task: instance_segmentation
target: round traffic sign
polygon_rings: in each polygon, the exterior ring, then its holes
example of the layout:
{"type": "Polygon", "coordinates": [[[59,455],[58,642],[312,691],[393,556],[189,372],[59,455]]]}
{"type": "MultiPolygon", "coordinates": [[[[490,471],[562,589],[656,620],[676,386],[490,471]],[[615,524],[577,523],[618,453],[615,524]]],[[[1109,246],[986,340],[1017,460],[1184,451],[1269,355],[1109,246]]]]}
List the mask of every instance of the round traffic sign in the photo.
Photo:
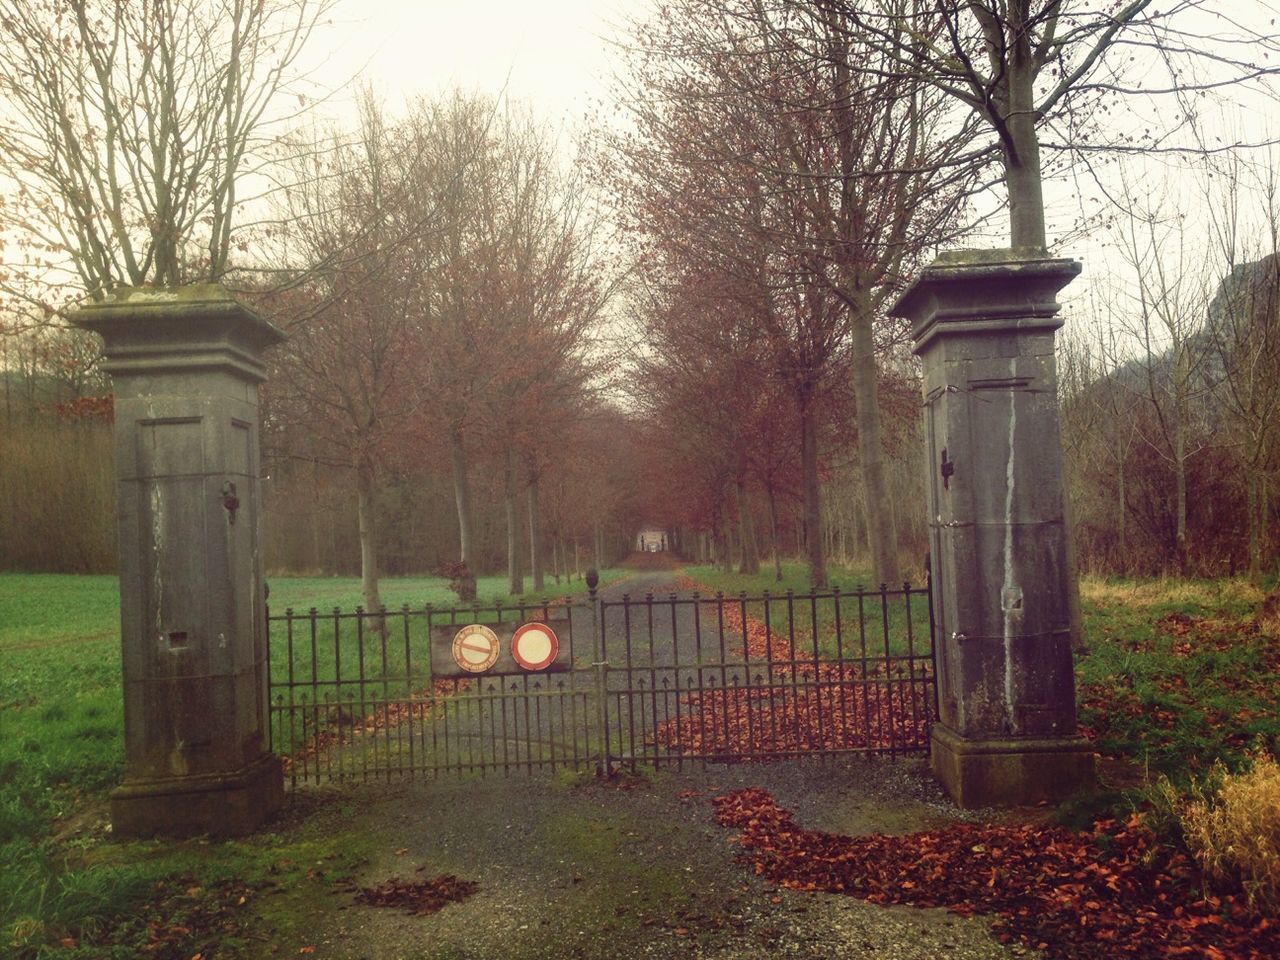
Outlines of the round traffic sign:
{"type": "Polygon", "coordinates": [[[535,671],[543,670],[554,662],[558,654],[559,646],[557,635],[551,627],[542,623],[530,623],[520,626],[514,633],[511,646],[512,657],[524,670],[535,671]]]}
{"type": "Polygon", "coordinates": [[[480,673],[489,670],[497,660],[499,653],[499,641],[493,630],[481,624],[471,624],[461,628],[453,638],[452,652],[455,661],[465,672],[480,673]]]}

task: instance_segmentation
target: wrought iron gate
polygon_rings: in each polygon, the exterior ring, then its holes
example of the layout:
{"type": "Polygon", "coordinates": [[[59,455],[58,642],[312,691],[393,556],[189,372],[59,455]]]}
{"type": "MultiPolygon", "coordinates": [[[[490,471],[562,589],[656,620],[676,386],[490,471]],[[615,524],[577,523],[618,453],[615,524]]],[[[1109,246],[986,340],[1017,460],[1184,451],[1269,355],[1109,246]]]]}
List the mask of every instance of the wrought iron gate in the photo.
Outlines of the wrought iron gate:
{"type": "Polygon", "coordinates": [[[927,750],[929,725],[937,715],[930,591],[905,584],[893,589],[725,596],[688,591],[604,600],[592,588],[588,598],[527,606],[403,607],[398,610],[269,613],[272,748],[285,759],[291,784],[473,773],[482,776],[523,771],[742,761],[855,753],[900,753],[927,750]],[[565,672],[447,678],[432,674],[430,648],[432,628],[526,623],[559,620],[568,655],[565,672]]]}

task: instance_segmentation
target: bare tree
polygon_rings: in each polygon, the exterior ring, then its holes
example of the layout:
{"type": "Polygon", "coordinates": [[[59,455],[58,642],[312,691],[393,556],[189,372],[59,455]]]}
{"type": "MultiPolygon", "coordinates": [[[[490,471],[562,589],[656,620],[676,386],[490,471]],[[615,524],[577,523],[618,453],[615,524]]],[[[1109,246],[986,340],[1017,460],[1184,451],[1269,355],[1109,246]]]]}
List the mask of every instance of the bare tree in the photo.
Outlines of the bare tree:
{"type": "Polygon", "coordinates": [[[11,202],[0,206],[0,227],[23,238],[18,260],[0,281],[5,293],[51,306],[39,287],[69,262],[73,271],[72,288],[96,296],[116,285],[171,285],[222,278],[230,267],[242,175],[262,158],[260,136],[308,38],[333,0],[153,0],[144,4],[89,0],[1,0],[0,5],[0,97],[6,119],[0,126],[0,175],[14,185],[11,202]]]}
{"type": "Polygon", "coordinates": [[[457,178],[457,170],[425,169],[426,158],[415,148],[421,114],[396,127],[386,123],[381,106],[367,92],[361,100],[361,124],[356,138],[333,134],[308,152],[314,175],[298,177],[284,198],[298,265],[290,273],[297,274],[266,302],[292,335],[275,354],[270,409],[290,422],[293,449],[276,450],[277,455],[301,456],[350,469],[355,476],[363,597],[367,609],[379,610],[378,509],[380,478],[388,463],[403,453],[413,433],[420,404],[414,384],[425,354],[415,311],[421,277],[438,268],[431,258],[433,206],[430,193],[419,189],[424,179],[445,183],[457,178]]]}
{"type": "Polygon", "coordinates": [[[1261,580],[1264,549],[1269,527],[1271,488],[1280,470],[1280,334],[1280,173],[1274,156],[1252,169],[1233,162],[1226,171],[1226,189],[1209,208],[1215,213],[1213,234],[1228,269],[1209,304],[1206,327],[1214,358],[1222,368],[1216,398],[1226,414],[1245,479],[1249,577],[1256,583],[1261,580]],[[1260,212],[1261,224],[1242,223],[1243,207],[1260,212]],[[1261,228],[1261,240],[1249,242],[1250,227],[1261,228]]]}
{"type": "Polygon", "coordinates": [[[1211,442],[1210,432],[1199,421],[1200,401],[1214,389],[1210,342],[1204,333],[1216,268],[1192,235],[1182,227],[1186,216],[1178,207],[1177,199],[1163,195],[1142,199],[1134,197],[1135,216],[1128,219],[1117,246],[1138,279],[1131,309],[1116,320],[1127,325],[1141,347],[1138,363],[1142,375],[1132,385],[1154,413],[1157,435],[1143,438],[1168,461],[1174,474],[1174,552],[1179,572],[1186,574],[1189,559],[1187,477],[1189,461],[1211,442]]]}
{"type": "Polygon", "coordinates": [[[761,339],[771,345],[774,374],[791,385],[801,421],[807,543],[813,584],[825,585],[817,419],[818,395],[836,357],[851,356],[862,483],[875,509],[870,511],[872,558],[878,580],[897,583],[900,575],[894,505],[888,487],[880,413],[878,355],[897,332],[884,324],[884,308],[926,249],[951,237],[970,171],[951,172],[948,159],[959,149],[966,129],[945,129],[937,123],[939,95],[915,76],[894,74],[892,57],[864,43],[827,7],[784,2],[684,0],[661,8],[657,18],[639,30],[631,80],[637,133],[618,142],[626,162],[624,194],[637,230],[662,240],[660,254],[713,263],[747,292],[736,322],[755,324],[761,339]],[[761,289],[778,302],[762,310],[761,289]]]}
{"type": "MultiPolygon", "coordinates": [[[[980,138],[965,161],[980,164],[998,160],[1008,190],[1011,247],[1041,249],[1047,245],[1043,188],[1046,147],[1056,155],[1081,154],[1100,149],[1123,152],[1224,150],[1247,144],[1204,143],[1200,95],[1228,87],[1238,97],[1251,86],[1273,96],[1280,42],[1272,16],[1262,4],[1224,7],[1212,0],[1179,0],[1158,6],[1151,0],[1095,4],[1085,0],[974,0],[960,4],[917,0],[818,0],[817,7],[834,12],[845,31],[889,57],[888,66],[871,68],[929,83],[983,123],[992,138],[980,138]],[[1108,123],[1130,101],[1143,103],[1140,122],[1108,123]],[[1151,121],[1151,99],[1172,100],[1165,124],[1151,121]],[[1181,130],[1190,135],[1180,142],[1175,136],[1181,130]]],[[[801,0],[784,0],[795,7],[808,6],[801,0]]]]}

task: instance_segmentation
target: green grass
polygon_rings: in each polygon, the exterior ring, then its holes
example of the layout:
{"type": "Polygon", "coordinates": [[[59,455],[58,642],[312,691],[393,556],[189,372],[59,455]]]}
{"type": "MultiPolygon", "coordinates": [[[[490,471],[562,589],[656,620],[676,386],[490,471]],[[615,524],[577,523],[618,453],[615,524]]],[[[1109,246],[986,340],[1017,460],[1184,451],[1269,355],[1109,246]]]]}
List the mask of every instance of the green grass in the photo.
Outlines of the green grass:
{"type": "MultiPolygon", "coordinates": [[[[123,765],[118,582],[115,577],[44,574],[0,574],[0,863],[0,954],[14,938],[29,943],[31,955],[52,936],[77,936],[123,911],[161,879],[190,866],[163,858],[142,864],[102,866],[69,862],[65,841],[54,838],[71,816],[101,803],[107,790],[121,779],[123,765]]],[[[272,614],[288,606],[353,609],[361,600],[358,578],[272,578],[272,614]]],[[[446,582],[437,578],[389,578],[383,581],[382,598],[388,607],[451,607],[456,601],[446,582]]],[[[543,597],[506,598],[504,577],[484,577],[477,584],[482,602],[537,603],[543,597]]],[[[287,671],[287,650],[280,637],[272,637],[272,670],[282,677],[287,671]]],[[[549,584],[548,597],[585,593],[584,583],[549,584]]],[[[377,636],[370,640],[368,676],[377,676],[382,667],[377,636]]],[[[359,659],[353,644],[343,652],[344,668],[355,677],[359,659]]],[[[602,570],[601,583],[617,581],[626,571],[602,570]]],[[[309,650],[295,650],[295,659],[309,656],[309,650]]],[[[118,955],[137,955],[131,946],[118,955]]]]}
{"type": "Polygon", "coordinates": [[[1259,623],[1255,611],[1263,593],[1241,581],[1086,581],[1082,591],[1089,649],[1075,660],[1081,723],[1104,754],[1125,756],[1137,763],[1149,778],[1163,773],[1179,783],[1208,769],[1216,759],[1236,768],[1249,748],[1258,744],[1275,753],[1280,746],[1280,623],[1259,623]]]}
{"type": "MultiPolygon", "coordinates": [[[[350,611],[363,604],[359,577],[268,577],[272,614],[281,614],[288,607],[302,612],[313,606],[322,611],[331,611],[335,607],[350,611]]],[[[457,606],[457,599],[444,579],[433,577],[397,577],[380,580],[380,600],[390,611],[406,605],[419,609],[427,604],[442,608],[457,606]]],[[[499,600],[508,606],[518,603],[535,604],[542,600],[586,593],[583,580],[564,581],[557,585],[551,576],[546,576],[546,589],[540,593],[527,592],[522,598],[508,595],[506,576],[477,577],[477,598],[482,607],[499,600]]],[[[600,585],[604,586],[623,577],[628,572],[617,567],[600,571],[600,585]]],[[[531,578],[525,577],[526,586],[531,578]]]]}
{"type": "MultiPolygon", "coordinates": [[[[1164,774],[1181,783],[1207,769],[1218,758],[1235,768],[1254,744],[1280,752],[1280,623],[1258,624],[1254,613],[1264,593],[1243,581],[1109,580],[1086,578],[1083,589],[1087,651],[1075,658],[1080,724],[1104,755],[1124,757],[1137,765],[1140,780],[1164,774]]],[[[710,567],[689,567],[686,574],[713,590],[759,597],[765,589],[776,595],[790,589],[799,595],[808,591],[807,568],[803,563],[786,563],[780,584],[769,569],[758,576],[724,573],[710,567]]],[[[901,597],[889,608],[890,651],[904,653],[905,611],[901,597]]],[[[846,592],[872,580],[868,570],[831,567],[828,576],[846,592]]],[[[822,652],[832,654],[834,604],[826,600],[817,617],[822,652]]],[[[878,598],[867,598],[868,636],[875,635],[877,648],[884,651],[878,598]]],[[[770,604],[770,628],[777,634],[788,636],[787,606],[784,601],[770,604]]],[[[810,641],[812,615],[799,601],[796,635],[803,650],[810,641]]],[[[856,609],[847,598],[840,602],[844,634],[856,636],[856,609]]],[[[927,611],[921,599],[912,603],[913,626],[927,632],[927,611]]],[[[763,604],[749,604],[748,615],[763,620],[763,604]]]]}
{"type": "Polygon", "coordinates": [[[748,595],[747,616],[760,622],[767,622],[772,633],[790,640],[798,654],[812,653],[815,640],[821,657],[857,657],[882,658],[886,656],[923,655],[928,651],[929,612],[926,595],[912,592],[909,605],[900,587],[881,596],[867,570],[832,565],[828,570],[831,586],[820,594],[840,592],[840,602],[824,596],[814,602],[801,598],[810,592],[807,564],[784,561],[782,582],[776,580],[771,568],[757,576],[727,573],[710,566],[690,566],[684,571],[691,579],[728,596],[748,595]],[[762,599],[766,590],[771,598],[767,604],[762,599]],[[787,591],[796,595],[789,602],[787,591]]]}

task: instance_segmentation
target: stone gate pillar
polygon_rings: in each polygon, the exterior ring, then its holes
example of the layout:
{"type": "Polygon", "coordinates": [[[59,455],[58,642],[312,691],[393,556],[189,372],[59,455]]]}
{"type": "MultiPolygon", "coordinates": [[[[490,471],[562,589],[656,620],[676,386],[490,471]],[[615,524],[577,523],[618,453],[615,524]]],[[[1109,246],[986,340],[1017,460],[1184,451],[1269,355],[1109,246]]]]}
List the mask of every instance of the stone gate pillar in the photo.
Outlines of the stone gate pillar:
{"type": "Polygon", "coordinates": [[[112,827],[117,835],[241,834],[252,830],[283,801],[282,770],[268,743],[268,670],[259,533],[258,384],[264,380],[263,350],[285,336],[213,284],[173,289],[128,289],[77,311],[75,324],[103,335],[107,370],[114,381],[126,776],[111,798],[112,827]]]}
{"type": "Polygon", "coordinates": [[[904,293],[892,312],[913,322],[914,351],[923,359],[931,563],[936,637],[940,723],[933,725],[931,750],[933,771],[960,806],[971,807],[1060,799],[1092,781],[1093,759],[1090,746],[1077,732],[1072,653],[1070,645],[1054,335],[1061,322],[1056,294],[1080,272],[1079,262],[1062,259],[1022,259],[1009,250],[951,252],[936,259],[904,293]]]}

